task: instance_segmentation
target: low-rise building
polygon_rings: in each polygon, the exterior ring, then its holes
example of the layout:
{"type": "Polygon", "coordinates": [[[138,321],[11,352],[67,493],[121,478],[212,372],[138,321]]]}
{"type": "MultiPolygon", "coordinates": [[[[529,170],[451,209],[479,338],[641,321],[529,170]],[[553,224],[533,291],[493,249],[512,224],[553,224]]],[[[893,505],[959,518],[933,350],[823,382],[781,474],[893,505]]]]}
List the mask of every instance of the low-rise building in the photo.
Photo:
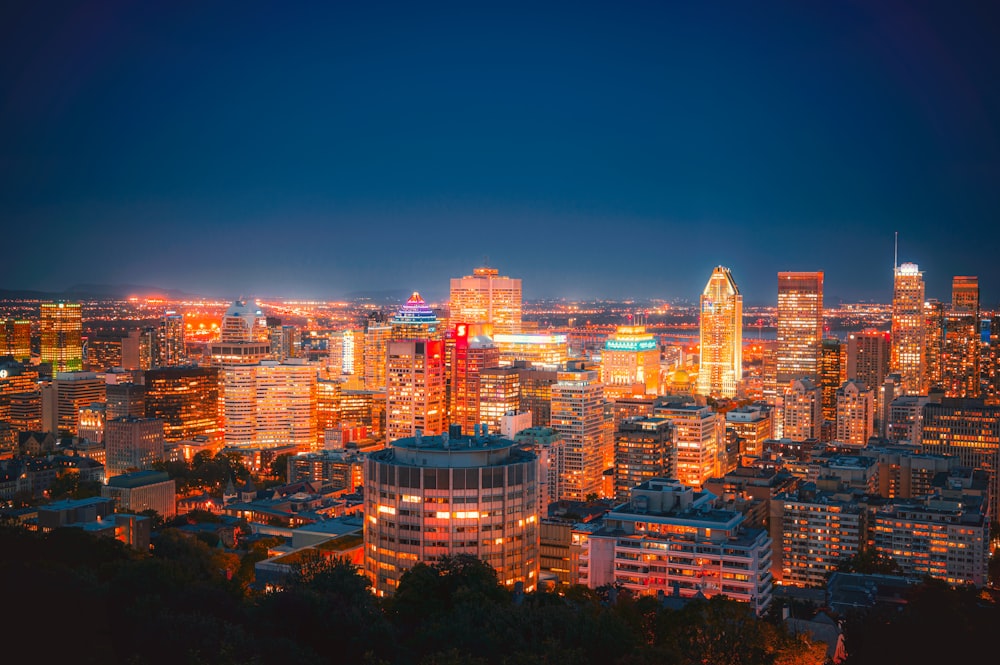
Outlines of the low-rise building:
{"type": "MultiPolygon", "coordinates": [[[[749,604],[758,615],[766,611],[772,599],[771,540],[764,529],[745,527],[743,515],[739,512],[712,508],[716,496],[707,491],[697,491],[673,479],[660,478],[647,481],[632,491],[630,501],[616,507],[603,518],[600,530],[588,535],[585,560],[588,586],[594,589],[606,584],[614,584],[640,594],[677,594],[687,599],[700,594],[708,598],[720,594],[749,604]]],[[[581,560],[581,577],[585,564],[581,560]]]]}
{"type": "Polygon", "coordinates": [[[176,483],[166,472],[147,470],[113,476],[101,489],[101,496],[115,499],[117,509],[122,512],[142,513],[147,510],[154,510],[165,519],[176,515],[176,483]]]}

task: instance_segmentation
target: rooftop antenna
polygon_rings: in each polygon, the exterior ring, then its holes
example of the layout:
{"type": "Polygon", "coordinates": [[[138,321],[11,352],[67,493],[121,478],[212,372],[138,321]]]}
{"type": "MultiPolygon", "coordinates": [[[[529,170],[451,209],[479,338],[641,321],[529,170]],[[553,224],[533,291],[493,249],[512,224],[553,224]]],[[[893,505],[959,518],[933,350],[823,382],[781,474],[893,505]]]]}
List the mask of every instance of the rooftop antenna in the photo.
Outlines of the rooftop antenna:
{"type": "Polygon", "coordinates": [[[894,273],[898,268],[898,230],[894,234],[895,238],[894,243],[894,273]]]}

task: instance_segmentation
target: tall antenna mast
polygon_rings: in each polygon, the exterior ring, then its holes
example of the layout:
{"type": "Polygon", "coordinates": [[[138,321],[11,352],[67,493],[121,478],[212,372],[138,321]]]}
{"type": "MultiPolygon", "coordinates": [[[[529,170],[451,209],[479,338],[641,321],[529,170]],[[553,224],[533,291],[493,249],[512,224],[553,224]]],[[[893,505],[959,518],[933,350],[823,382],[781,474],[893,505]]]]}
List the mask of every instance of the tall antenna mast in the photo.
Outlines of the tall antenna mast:
{"type": "Polygon", "coordinates": [[[898,268],[898,230],[894,234],[895,238],[894,243],[894,273],[898,268]]]}

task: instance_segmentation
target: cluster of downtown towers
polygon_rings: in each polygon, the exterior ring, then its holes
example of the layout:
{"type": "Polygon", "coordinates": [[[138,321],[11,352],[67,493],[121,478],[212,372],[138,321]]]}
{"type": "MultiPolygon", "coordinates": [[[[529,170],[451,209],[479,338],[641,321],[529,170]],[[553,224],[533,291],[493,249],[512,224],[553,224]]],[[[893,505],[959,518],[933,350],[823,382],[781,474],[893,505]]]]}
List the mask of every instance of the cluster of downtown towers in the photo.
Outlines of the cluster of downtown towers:
{"type": "MultiPolygon", "coordinates": [[[[769,435],[775,439],[835,440],[864,446],[871,436],[887,434],[889,404],[897,397],[941,393],[946,397],[979,398],[982,384],[979,293],[976,277],[955,276],[951,305],[925,300],[923,277],[916,265],[905,262],[894,271],[891,330],[852,333],[842,364],[840,347],[824,339],[823,272],[779,272],[776,343],[765,353],[759,385],[744,380],[742,295],[729,269],[719,266],[712,273],[700,299],[700,343],[695,380],[687,385],[667,380],[663,348],[642,325],[620,326],[590,358],[570,358],[565,335],[526,329],[521,321],[521,282],[485,267],[452,281],[447,324],[415,293],[389,320],[370,316],[363,331],[343,330],[329,339],[337,360],[316,364],[303,355],[303,330],[268,323],[257,308],[235,302],[222,321],[220,338],[206,349],[197,367],[185,357],[182,317],[170,312],[146,346],[151,357],[144,416],[162,419],[171,440],[209,434],[232,449],[253,451],[271,446],[315,453],[325,447],[325,433],[348,420],[348,410],[387,446],[369,455],[364,476],[366,525],[365,566],[380,591],[391,592],[403,569],[417,561],[468,547],[495,566],[502,581],[535,586],[538,567],[538,524],[550,502],[601,496],[628,501],[630,489],[665,469],[654,465],[635,474],[636,460],[623,457],[617,443],[627,411],[650,414],[644,403],[686,391],[672,412],[669,402],[656,412],[681,429],[707,410],[706,401],[755,403],[772,413],[769,435]],[[210,402],[213,386],[218,388],[219,420],[179,402],[175,413],[150,407],[158,392],[168,392],[208,368],[219,378],[202,382],[197,402],[210,402]],[[349,378],[329,374],[331,366],[353,370],[349,378]]],[[[41,309],[41,362],[51,363],[68,387],[73,370],[80,370],[79,307],[49,303],[41,309]]],[[[710,479],[727,473],[719,440],[711,448],[678,449],[670,471],[677,486],[699,489],[710,479]]],[[[4,336],[10,348],[21,337],[9,321],[4,336]]]]}

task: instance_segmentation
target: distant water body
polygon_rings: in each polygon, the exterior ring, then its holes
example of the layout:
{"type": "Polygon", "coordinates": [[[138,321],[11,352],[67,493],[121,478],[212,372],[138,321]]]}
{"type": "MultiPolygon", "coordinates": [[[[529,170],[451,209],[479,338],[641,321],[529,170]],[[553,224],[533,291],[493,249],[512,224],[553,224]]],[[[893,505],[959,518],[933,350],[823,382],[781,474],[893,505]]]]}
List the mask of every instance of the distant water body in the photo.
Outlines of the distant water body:
{"type": "MultiPolygon", "coordinates": [[[[768,328],[744,327],[743,332],[744,342],[751,342],[755,340],[772,341],[776,340],[776,328],[768,328]]],[[[686,328],[673,331],[660,332],[656,333],[660,339],[667,342],[674,340],[684,342],[692,338],[697,338],[699,334],[697,329],[686,328]]],[[[827,329],[823,335],[827,338],[832,338],[847,341],[849,333],[863,329],[859,327],[848,329],[827,329]]]]}

